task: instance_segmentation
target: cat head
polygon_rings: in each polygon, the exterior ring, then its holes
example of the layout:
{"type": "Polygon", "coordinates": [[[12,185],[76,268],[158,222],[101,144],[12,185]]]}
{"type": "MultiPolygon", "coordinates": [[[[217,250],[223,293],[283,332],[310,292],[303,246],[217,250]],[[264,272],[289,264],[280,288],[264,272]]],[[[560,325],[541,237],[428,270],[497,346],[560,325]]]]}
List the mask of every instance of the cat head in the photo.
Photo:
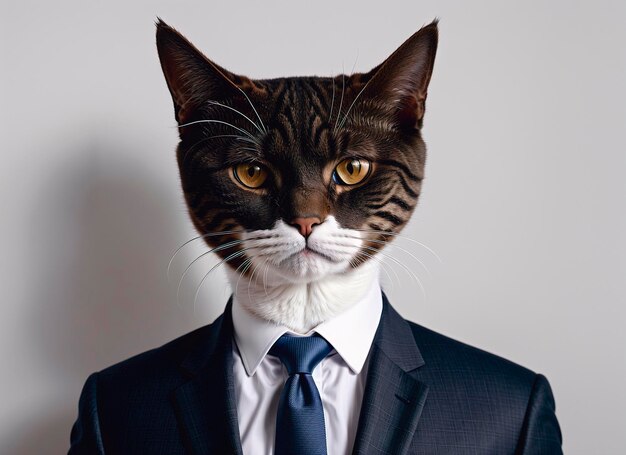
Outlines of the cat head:
{"type": "Polygon", "coordinates": [[[248,276],[261,264],[274,280],[297,283],[320,280],[329,275],[346,273],[376,259],[377,254],[407,223],[417,204],[424,175],[426,148],[421,134],[428,86],[432,73],[438,38],[437,20],[417,31],[383,62],[368,72],[330,77],[286,77],[271,79],[254,79],[231,72],[208,59],[177,31],[160,20],[157,24],[157,46],[161,64],[173,101],[180,138],[177,157],[182,185],[190,216],[197,230],[231,269],[248,276]]]}

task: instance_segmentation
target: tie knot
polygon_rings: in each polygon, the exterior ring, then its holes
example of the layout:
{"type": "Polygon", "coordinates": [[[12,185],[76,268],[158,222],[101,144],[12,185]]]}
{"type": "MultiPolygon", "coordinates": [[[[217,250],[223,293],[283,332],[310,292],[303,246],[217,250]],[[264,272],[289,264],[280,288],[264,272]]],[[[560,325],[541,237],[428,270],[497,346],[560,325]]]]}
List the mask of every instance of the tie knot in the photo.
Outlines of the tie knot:
{"type": "Polygon", "coordinates": [[[311,374],[313,370],[321,361],[325,357],[333,350],[332,346],[323,338],[316,334],[312,336],[303,337],[293,336],[285,334],[280,337],[270,349],[269,354],[279,357],[281,361],[287,369],[290,376],[298,373],[311,374]]]}

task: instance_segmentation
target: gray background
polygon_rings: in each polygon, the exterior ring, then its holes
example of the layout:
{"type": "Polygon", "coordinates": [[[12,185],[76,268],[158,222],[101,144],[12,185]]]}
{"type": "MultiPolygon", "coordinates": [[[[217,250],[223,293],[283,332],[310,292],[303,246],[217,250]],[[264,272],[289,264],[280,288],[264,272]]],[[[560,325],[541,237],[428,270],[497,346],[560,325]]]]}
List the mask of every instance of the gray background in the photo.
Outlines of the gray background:
{"type": "Polygon", "coordinates": [[[222,309],[229,293],[222,270],[208,277],[194,310],[192,302],[196,284],[216,259],[200,260],[183,283],[180,303],[176,303],[176,283],[186,265],[203,250],[201,244],[186,248],[174,261],[170,284],[165,271],[173,250],[195,235],[183,204],[174,155],[177,134],[170,99],[159,67],[154,41],[154,21],[157,15],[182,31],[210,57],[230,70],[258,78],[370,70],[422,25],[440,16],[440,44],[428,101],[424,132],[429,149],[425,187],[417,212],[404,234],[433,248],[442,262],[413,242],[401,238],[388,252],[420,276],[427,298],[403,267],[389,260],[391,280],[384,275],[391,300],[405,317],[544,373],[553,386],[567,454],[626,454],[625,264],[626,246],[625,123],[626,37],[624,2],[501,2],[251,2],[220,6],[207,2],[76,2],[3,2],[0,76],[2,153],[0,170],[1,291],[0,454],[65,452],[80,390],[87,374],[210,322],[222,309]],[[407,251],[427,264],[430,277],[407,251]]]}

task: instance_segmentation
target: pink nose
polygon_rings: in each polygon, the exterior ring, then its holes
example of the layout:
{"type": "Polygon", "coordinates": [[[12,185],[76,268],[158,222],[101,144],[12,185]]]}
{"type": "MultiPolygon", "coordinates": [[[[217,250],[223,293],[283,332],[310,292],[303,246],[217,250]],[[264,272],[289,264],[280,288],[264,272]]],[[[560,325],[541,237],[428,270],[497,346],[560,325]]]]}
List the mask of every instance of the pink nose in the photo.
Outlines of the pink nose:
{"type": "Polygon", "coordinates": [[[289,224],[299,229],[300,234],[306,238],[311,234],[314,225],[320,224],[321,222],[320,218],[316,217],[298,217],[291,220],[289,224]]]}

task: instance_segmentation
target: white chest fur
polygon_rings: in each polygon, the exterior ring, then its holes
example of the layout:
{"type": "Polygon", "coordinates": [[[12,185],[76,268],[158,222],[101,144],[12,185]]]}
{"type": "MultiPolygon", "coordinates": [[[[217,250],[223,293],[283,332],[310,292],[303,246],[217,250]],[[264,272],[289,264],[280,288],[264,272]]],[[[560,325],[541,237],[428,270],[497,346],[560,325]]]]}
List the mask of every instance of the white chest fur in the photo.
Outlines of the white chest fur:
{"type": "Polygon", "coordinates": [[[245,277],[229,268],[227,272],[233,293],[244,308],[258,317],[284,325],[299,333],[304,333],[353,305],[365,295],[373,287],[379,288],[379,277],[380,267],[378,261],[370,260],[353,269],[340,273],[328,275],[318,280],[307,282],[289,282],[278,275],[245,277]]]}

